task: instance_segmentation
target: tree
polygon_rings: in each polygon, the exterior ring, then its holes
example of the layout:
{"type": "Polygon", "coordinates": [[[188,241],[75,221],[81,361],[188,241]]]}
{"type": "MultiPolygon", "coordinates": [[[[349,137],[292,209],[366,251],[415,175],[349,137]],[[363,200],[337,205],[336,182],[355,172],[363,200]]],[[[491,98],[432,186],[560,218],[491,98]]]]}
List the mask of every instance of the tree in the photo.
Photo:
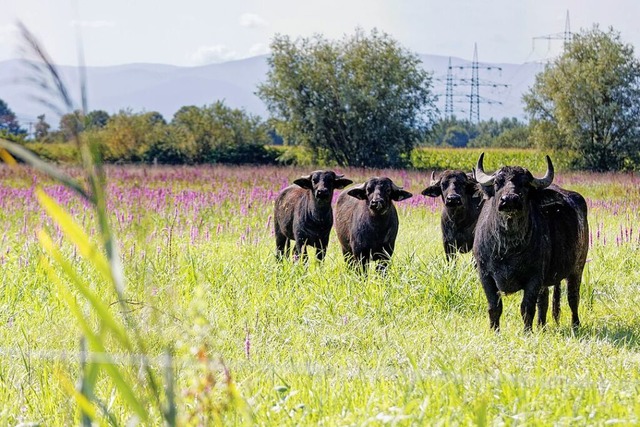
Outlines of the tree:
{"type": "Polygon", "coordinates": [[[84,119],[84,126],[87,130],[104,128],[108,122],[110,117],[106,111],[102,110],[93,110],[88,113],[84,119]]]}
{"type": "Polygon", "coordinates": [[[266,82],[258,86],[258,96],[267,104],[275,128],[288,144],[302,144],[312,149],[320,161],[334,162],[343,165],[383,167],[403,165],[415,143],[422,139],[435,117],[435,98],[431,90],[432,76],[424,71],[417,56],[408,52],[386,34],[373,30],[368,36],[358,29],[354,35],[335,42],[328,41],[320,36],[292,41],[286,36],[276,36],[271,44],[272,55],[268,58],[269,68],[266,82]]]}
{"type": "Polygon", "coordinates": [[[50,126],[45,120],[45,115],[44,114],[37,116],[37,121],[34,127],[34,136],[36,140],[40,141],[44,141],[48,140],[50,126]]]}
{"type": "Polygon", "coordinates": [[[81,110],[76,110],[76,111],[62,115],[59,122],[59,131],[62,135],[62,139],[66,142],[74,139],[76,135],[77,135],[84,130],[83,125],[84,121],[81,110]]]}
{"type": "Polygon", "coordinates": [[[185,148],[189,151],[192,161],[196,163],[215,163],[219,162],[232,163],[260,163],[266,161],[267,154],[263,146],[270,141],[268,134],[268,129],[259,117],[248,114],[242,110],[230,108],[220,101],[211,105],[202,107],[188,106],[183,107],[175,114],[171,124],[173,134],[179,134],[185,148]]]}
{"type": "Polygon", "coordinates": [[[462,147],[466,147],[469,142],[469,135],[465,129],[461,126],[454,126],[447,129],[443,140],[443,144],[453,147],[458,148],[462,147]]]}
{"type": "Polygon", "coordinates": [[[25,130],[21,128],[14,112],[10,109],[8,105],[4,100],[0,99],[0,134],[11,136],[21,136],[27,133],[25,130]]]}
{"type": "Polygon", "coordinates": [[[96,138],[102,142],[104,148],[103,153],[105,160],[112,161],[135,162],[145,160],[150,147],[165,142],[168,137],[167,125],[162,121],[158,120],[158,113],[132,113],[131,111],[123,110],[111,116],[104,128],[84,131],[88,138],[96,138]]]}
{"type": "Polygon", "coordinates": [[[534,85],[523,97],[525,109],[530,114],[532,138],[538,146],[562,150],[570,150],[577,154],[579,166],[596,171],[615,170],[638,165],[638,138],[640,134],[640,64],[634,55],[633,46],[621,42],[619,33],[610,28],[608,32],[602,32],[596,24],[592,29],[582,31],[565,47],[565,52],[541,73],[537,75],[534,85]]]}

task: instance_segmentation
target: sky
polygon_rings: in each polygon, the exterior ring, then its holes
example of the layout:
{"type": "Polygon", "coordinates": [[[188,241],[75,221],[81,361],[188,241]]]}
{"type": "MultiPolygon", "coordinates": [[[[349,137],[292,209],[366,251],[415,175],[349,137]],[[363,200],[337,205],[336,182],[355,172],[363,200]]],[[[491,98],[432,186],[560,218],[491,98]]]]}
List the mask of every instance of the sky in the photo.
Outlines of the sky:
{"type": "Polygon", "coordinates": [[[34,33],[57,64],[77,65],[76,35],[81,35],[86,65],[94,66],[147,63],[194,66],[240,59],[267,53],[271,41],[276,34],[288,35],[293,39],[320,34],[330,39],[338,39],[351,34],[359,27],[367,32],[375,28],[388,34],[413,53],[450,56],[471,60],[476,43],[480,62],[517,64],[545,59],[561,51],[562,41],[553,37],[563,34],[568,11],[572,33],[590,28],[597,23],[604,31],[611,26],[620,33],[622,41],[633,45],[638,56],[640,51],[640,0],[303,0],[183,0],[171,2],[160,0],[0,0],[0,61],[20,57],[20,37],[15,23],[22,22],[34,33]]]}

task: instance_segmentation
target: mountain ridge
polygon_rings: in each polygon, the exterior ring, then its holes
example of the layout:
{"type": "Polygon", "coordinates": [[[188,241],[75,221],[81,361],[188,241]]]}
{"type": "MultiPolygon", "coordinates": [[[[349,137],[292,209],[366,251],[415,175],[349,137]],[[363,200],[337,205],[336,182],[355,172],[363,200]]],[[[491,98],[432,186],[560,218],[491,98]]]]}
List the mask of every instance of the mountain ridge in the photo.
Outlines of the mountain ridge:
{"type": "MultiPolygon", "coordinates": [[[[244,59],[192,67],[167,64],[133,63],[108,66],[86,66],[89,110],[104,110],[111,114],[128,109],[135,112],[158,111],[169,121],[181,107],[188,105],[204,106],[220,100],[232,108],[239,108],[263,118],[268,118],[266,106],[255,94],[258,84],[266,80],[268,71],[267,54],[244,59]]],[[[505,63],[495,64],[480,62],[480,119],[515,117],[522,120],[526,119],[521,102],[522,94],[533,84],[536,74],[543,70],[543,65],[536,63],[515,64],[505,63]]],[[[38,115],[45,114],[47,122],[56,127],[60,118],[35,99],[33,87],[24,83],[24,77],[28,74],[23,61],[15,59],[0,62],[0,96],[16,114],[22,126],[35,122],[38,115]]],[[[466,118],[469,114],[469,101],[471,90],[471,61],[455,57],[420,54],[419,57],[425,70],[431,72],[433,77],[433,91],[438,97],[437,106],[443,114],[444,108],[447,75],[451,59],[451,77],[454,96],[454,114],[460,118],[466,118]]],[[[74,99],[79,99],[78,67],[62,65],[58,68],[74,99]]]]}

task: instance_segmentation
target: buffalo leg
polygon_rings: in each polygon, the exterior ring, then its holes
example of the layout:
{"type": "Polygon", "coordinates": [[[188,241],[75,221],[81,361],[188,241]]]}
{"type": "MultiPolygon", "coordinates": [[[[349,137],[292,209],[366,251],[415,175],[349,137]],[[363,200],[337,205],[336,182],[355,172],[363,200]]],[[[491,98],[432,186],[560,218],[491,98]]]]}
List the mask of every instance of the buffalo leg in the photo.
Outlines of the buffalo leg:
{"type": "Polygon", "coordinates": [[[575,329],[580,326],[580,322],[578,314],[578,310],[580,295],[579,296],[580,290],[581,279],[580,275],[572,274],[567,278],[568,290],[568,301],[572,314],[572,327],[575,329]]]}
{"type": "Polygon", "coordinates": [[[389,245],[383,248],[382,252],[373,254],[372,258],[374,261],[378,261],[377,270],[380,273],[384,274],[389,266],[391,257],[393,250],[389,245]]]}
{"type": "Polygon", "coordinates": [[[321,244],[316,245],[316,260],[321,261],[325,258],[326,254],[326,249],[328,245],[328,238],[326,239],[321,239],[323,240],[319,243],[321,244]]]}
{"type": "Polygon", "coordinates": [[[302,239],[296,239],[295,245],[294,248],[294,259],[297,260],[301,258],[305,262],[307,258],[307,244],[306,240],[302,239]]]}
{"type": "Polygon", "coordinates": [[[455,253],[455,249],[452,245],[445,242],[444,244],[444,248],[447,261],[449,262],[452,260],[455,253]]]}
{"type": "Polygon", "coordinates": [[[560,315],[561,309],[560,310],[561,292],[561,288],[560,283],[554,284],[553,299],[552,312],[554,321],[558,324],[559,324],[560,315]]]}
{"type": "Polygon", "coordinates": [[[540,328],[545,327],[546,323],[546,318],[548,309],[549,301],[549,287],[543,286],[540,291],[538,295],[537,305],[538,315],[538,324],[540,328]]]}
{"type": "Polygon", "coordinates": [[[278,260],[282,260],[283,256],[287,256],[289,250],[290,240],[283,234],[278,231],[277,230],[275,234],[276,240],[276,247],[277,251],[276,256],[278,260]]]}
{"type": "Polygon", "coordinates": [[[492,277],[486,276],[480,279],[488,302],[488,310],[491,328],[498,332],[500,328],[499,324],[501,315],[503,310],[503,305],[501,296],[497,287],[495,281],[492,277]]]}
{"type": "MultiPolygon", "coordinates": [[[[524,294],[523,299],[521,305],[521,315],[523,319],[524,323],[524,328],[526,332],[532,331],[532,327],[534,316],[535,316],[536,306],[540,292],[540,286],[534,283],[530,283],[524,290],[524,294]]],[[[548,293],[547,296],[548,299],[548,293]]]]}

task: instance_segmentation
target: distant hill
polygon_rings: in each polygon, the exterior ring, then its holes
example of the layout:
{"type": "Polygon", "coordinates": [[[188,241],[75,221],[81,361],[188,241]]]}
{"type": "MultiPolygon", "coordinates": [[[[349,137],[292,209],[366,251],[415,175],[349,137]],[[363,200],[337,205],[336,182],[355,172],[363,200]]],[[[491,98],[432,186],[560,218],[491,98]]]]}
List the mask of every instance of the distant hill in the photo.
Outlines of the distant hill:
{"type": "MultiPolygon", "coordinates": [[[[187,105],[204,106],[221,99],[231,108],[243,108],[248,112],[267,118],[266,106],[255,94],[257,84],[265,80],[268,68],[266,55],[241,60],[195,67],[185,67],[157,64],[130,64],[118,66],[86,67],[89,110],[102,109],[112,114],[124,109],[130,109],[135,112],[146,111],[158,111],[169,121],[180,107],[187,105]]],[[[511,117],[524,118],[521,101],[521,96],[534,81],[535,74],[543,69],[542,65],[535,63],[519,64],[482,64],[480,66],[480,97],[493,103],[480,103],[480,119],[511,117]],[[504,88],[493,84],[508,85],[504,88]]],[[[25,82],[30,71],[24,63],[18,60],[0,61],[0,98],[6,101],[24,127],[35,121],[37,116],[44,113],[48,122],[55,127],[59,118],[33,96],[44,95],[25,82]]],[[[455,114],[460,118],[468,117],[471,71],[470,62],[457,58],[451,58],[452,63],[455,114]]],[[[425,69],[433,73],[434,81],[434,90],[439,96],[438,107],[444,109],[446,80],[449,57],[430,55],[420,55],[425,69]]],[[[61,65],[60,70],[74,97],[78,100],[78,68],[61,65]]]]}

